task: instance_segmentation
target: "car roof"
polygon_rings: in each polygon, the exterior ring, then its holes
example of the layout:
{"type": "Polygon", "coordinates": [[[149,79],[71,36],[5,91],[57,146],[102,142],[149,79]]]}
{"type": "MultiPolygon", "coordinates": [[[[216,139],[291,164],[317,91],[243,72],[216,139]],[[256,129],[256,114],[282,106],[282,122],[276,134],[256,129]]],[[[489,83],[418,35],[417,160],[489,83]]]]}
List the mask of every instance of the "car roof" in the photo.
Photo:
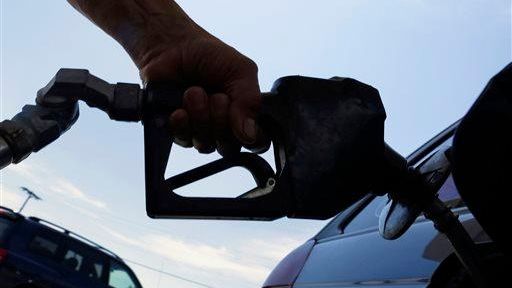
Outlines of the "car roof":
{"type": "Polygon", "coordinates": [[[123,259],[110,250],[87,238],[79,234],[69,230],[57,224],[51,222],[37,217],[31,216],[26,217],[23,215],[14,211],[8,207],[0,206],[0,216],[3,216],[12,220],[17,221],[21,219],[25,221],[28,221],[33,224],[42,226],[51,231],[65,237],[74,239],[82,244],[86,245],[100,253],[104,254],[108,257],[113,258],[124,264],[123,259]]]}
{"type": "Polygon", "coordinates": [[[37,223],[46,227],[66,237],[72,238],[104,254],[121,262],[123,262],[122,258],[110,250],[87,238],[79,234],[69,230],[59,225],[49,221],[33,216],[29,216],[24,219],[37,223]]]}

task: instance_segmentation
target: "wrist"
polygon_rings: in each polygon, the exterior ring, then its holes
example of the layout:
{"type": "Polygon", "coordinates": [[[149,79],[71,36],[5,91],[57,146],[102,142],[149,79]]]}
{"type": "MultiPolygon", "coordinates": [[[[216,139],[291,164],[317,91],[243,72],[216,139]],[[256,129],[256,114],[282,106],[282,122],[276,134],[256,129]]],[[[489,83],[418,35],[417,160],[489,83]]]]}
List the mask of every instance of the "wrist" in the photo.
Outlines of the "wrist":
{"type": "Polygon", "coordinates": [[[130,56],[138,68],[140,69],[165,50],[173,49],[178,50],[180,46],[190,38],[199,37],[200,30],[194,27],[193,22],[185,21],[172,21],[172,23],[164,23],[167,21],[159,21],[149,20],[143,27],[139,26],[135,26],[131,23],[127,23],[120,25],[117,31],[113,37],[120,43],[130,56]]]}
{"type": "Polygon", "coordinates": [[[112,32],[111,36],[117,40],[128,53],[139,69],[140,69],[157,54],[161,53],[161,50],[176,48],[188,39],[197,37],[205,31],[190,19],[181,9],[178,5],[173,2],[164,1],[166,5],[162,5],[160,11],[154,7],[147,7],[135,19],[131,17],[117,22],[115,29],[112,32]]]}
{"type": "Polygon", "coordinates": [[[205,31],[196,24],[186,14],[174,1],[164,0],[118,0],[114,1],[92,0],[68,0],[72,6],[121,44],[138,67],[140,69],[151,56],[153,54],[162,47],[170,47],[177,46],[188,38],[195,37],[205,31]]]}

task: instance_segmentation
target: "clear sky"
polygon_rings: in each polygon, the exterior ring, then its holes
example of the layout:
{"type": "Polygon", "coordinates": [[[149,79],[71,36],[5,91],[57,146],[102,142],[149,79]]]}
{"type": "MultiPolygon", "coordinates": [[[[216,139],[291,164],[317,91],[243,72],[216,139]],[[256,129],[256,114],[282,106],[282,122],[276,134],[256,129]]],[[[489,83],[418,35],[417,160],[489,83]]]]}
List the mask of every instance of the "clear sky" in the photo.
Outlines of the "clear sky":
{"type": "MultiPolygon", "coordinates": [[[[282,76],[296,74],[319,77],[344,76],[356,78],[379,89],[388,114],[385,140],[405,156],[465,113],[490,77],[511,61],[511,0],[433,1],[412,0],[376,1],[262,1],[181,1],[180,5],[203,27],[256,61],[260,69],[260,82],[263,90],[268,90],[274,80],[282,76]]],[[[18,208],[24,197],[18,186],[28,186],[41,195],[44,201],[30,202],[25,212],[57,223],[97,241],[126,258],[216,287],[258,287],[281,257],[320,230],[326,221],[282,220],[272,222],[152,220],[145,216],[142,125],[109,121],[106,115],[82,105],[81,116],[73,128],[45,150],[32,155],[21,164],[2,170],[1,205],[18,208]]],[[[36,91],[48,82],[60,67],[87,68],[94,74],[111,82],[139,82],[137,70],[120,46],[70,7],[65,0],[1,0],[1,119],[12,118],[26,103],[33,103],[36,91]]],[[[195,194],[218,195],[244,191],[253,187],[248,173],[230,171],[215,180],[194,186],[195,194]]],[[[156,273],[131,264],[145,287],[200,287],[181,280],[156,273]]],[[[170,174],[216,159],[217,155],[205,156],[181,149],[175,149],[171,158],[170,174]]]]}

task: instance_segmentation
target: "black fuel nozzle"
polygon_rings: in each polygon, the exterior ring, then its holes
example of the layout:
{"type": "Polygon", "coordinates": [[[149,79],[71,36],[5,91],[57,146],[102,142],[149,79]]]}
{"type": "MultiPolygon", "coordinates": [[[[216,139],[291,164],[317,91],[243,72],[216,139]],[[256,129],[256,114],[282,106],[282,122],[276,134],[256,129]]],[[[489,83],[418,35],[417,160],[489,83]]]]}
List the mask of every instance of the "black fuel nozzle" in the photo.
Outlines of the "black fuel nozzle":
{"type": "Polygon", "coordinates": [[[122,83],[111,84],[89,73],[89,71],[84,69],[66,69],[64,68],[59,70],[50,82],[44,87],[39,90],[37,94],[36,103],[45,107],[64,107],[75,104],[79,99],[84,102],[90,107],[97,108],[107,113],[112,120],[135,122],[142,120],[142,113],[144,98],[144,91],[138,84],[122,83]]]}
{"type": "Polygon", "coordinates": [[[2,157],[1,167],[3,168],[11,163],[17,164],[26,158],[33,152],[37,152],[58,138],[75,123],[79,116],[78,105],[76,102],[62,107],[47,107],[40,105],[25,105],[20,113],[16,115],[10,120],[5,120],[0,123],[0,137],[3,141],[1,150],[5,153],[9,152],[10,157],[2,157]]]}
{"type": "MultiPolygon", "coordinates": [[[[327,219],[361,198],[372,188],[371,181],[376,175],[383,158],[384,144],[384,126],[385,112],[377,90],[370,86],[349,78],[321,79],[299,76],[288,76],[276,81],[270,93],[264,94],[258,121],[263,130],[272,139],[276,171],[272,170],[267,162],[257,155],[242,153],[236,156],[219,160],[168,179],[164,177],[172,145],[172,138],[165,126],[168,111],[162,114],[155,109],[144,115],[146,179],[146,207],[149,216],[156,218],[178,218],[271,220],[286,216],[296,218],[327,219]],[[176,189],[191,182],[183,179],[201,179],[235,166],[240,166],[249,170],[255,178],[257,187],[235,198],[201,197],[185,197],[175,193],[176,189]],[[240,165],[249,161],[255,165],[240,165]],[[256,169],[266,173],[255,173],[256,169]]],[[[153,90],[154,86],[148,85],[146,92],[153,99],[165,99],[170,107],[179,107],[181,96],[176,89],[172,92],[164,88],[153,90]]]]}
{"type": "Polygon", "coordinates": [[[10,120],[6,120],[0,123],[0,167],[2,168],[12,163],[19,163],[33,152],[38,151],[58,138],[76,122],[79,116],[78,100],[82,100],[89,106],[104,110],[112,120],[129,121],[140,121],[142,117],[142,112],[144,92],[137,84],[130,84],[124,83],[110,84],[82,69],[60,69],[47,85],[37,92],[36,105],[27,105],[23,107],[22,111],[10,120]]]}

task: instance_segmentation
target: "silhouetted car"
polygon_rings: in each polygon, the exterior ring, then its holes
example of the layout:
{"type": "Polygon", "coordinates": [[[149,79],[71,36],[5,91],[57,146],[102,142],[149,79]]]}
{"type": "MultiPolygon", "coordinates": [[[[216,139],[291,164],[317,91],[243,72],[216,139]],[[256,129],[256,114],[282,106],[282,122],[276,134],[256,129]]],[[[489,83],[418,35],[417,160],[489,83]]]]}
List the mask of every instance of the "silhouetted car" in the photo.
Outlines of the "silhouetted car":
{"type": "Polygon", "coordinates": [[[140,288],[141,286],[133,271],[114,253],[87,239],[50,222],[34,217],[26,217],[9,209],[0,206],[0,288],[105,288],[109,287],[116,288],[140,288]]]}
{"type": "MultiPolygon", "coordinates": [[[[287,287],[304,288],[320,287],[324,288],[351,287],[398,287],[402,288],[427,287],[472,287],[467,276],[453,252],[452,247],[447,238],[433,227],[433,223],[422,216],[418,217],[413,225],[403,236],[396,240],[386,240],[379,235],[378,226],[378,218],[381,211],[388,201],[388,197],[370,194],[333,218],[319,233],[285,257],[274,269],[268,277],[263,286],[267,288],[283,288],[287,287]]],[[[471,236],[481,249],[492,251],[494,247],[490,239],[461,200],[451,175],[439,190],[439,196],[457,215],[471,236]]],[[[426,163],[435,152],[451,147],[452,139],[457,122],[422,146],[408,157],[409,164],[417,167],[426,163]]]]}

